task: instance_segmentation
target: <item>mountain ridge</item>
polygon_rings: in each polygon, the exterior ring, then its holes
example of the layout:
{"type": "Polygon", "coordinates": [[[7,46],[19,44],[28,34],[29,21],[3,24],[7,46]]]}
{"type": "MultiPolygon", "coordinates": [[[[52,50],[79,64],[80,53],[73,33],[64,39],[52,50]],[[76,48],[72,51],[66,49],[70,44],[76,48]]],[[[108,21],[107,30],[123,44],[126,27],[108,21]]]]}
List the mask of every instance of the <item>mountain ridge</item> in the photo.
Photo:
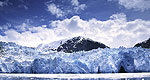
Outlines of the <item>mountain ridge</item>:
{"type": "Polygon", "coordinates": [[[135,47],[139,47],[146,48],[150,48],[150,37],[149,39],[144,41],[140,43],[135,44],[134,48],[135,47]]]}
{"type": "Polygon", "coordinates": [[[82,37],[83,36],[79,36],[77,37],[73,37],[73,38],[68,40],[63,43],[65,44],[60,45],[57,49],[58,52],[61,51],[68,53],[70,53],[80,51],[88,51],[93,49],[102,48],[109,48],[109,47],[102,43],[91,40],[93,39],[82,37]]]}

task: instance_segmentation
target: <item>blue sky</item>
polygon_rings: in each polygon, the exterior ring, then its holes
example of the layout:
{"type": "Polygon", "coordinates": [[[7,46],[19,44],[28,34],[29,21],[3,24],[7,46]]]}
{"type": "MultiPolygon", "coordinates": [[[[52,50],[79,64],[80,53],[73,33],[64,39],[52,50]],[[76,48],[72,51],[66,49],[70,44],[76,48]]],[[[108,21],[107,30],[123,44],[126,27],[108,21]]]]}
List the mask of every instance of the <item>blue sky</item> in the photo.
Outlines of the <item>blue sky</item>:
{"type": "Polygon", "coordinates": [[[92,39],[103,43],[111,47],[118,47],[120,46],[131,47],[135,44],[149,38],[150,30],[150,0],[0,0],[0,39],[1,41],[12,42],[19,43],[17,44],[34,47],[42,43],[49,43],[54,41],[77,36],[81,36],[88,37],[92,39]]]}

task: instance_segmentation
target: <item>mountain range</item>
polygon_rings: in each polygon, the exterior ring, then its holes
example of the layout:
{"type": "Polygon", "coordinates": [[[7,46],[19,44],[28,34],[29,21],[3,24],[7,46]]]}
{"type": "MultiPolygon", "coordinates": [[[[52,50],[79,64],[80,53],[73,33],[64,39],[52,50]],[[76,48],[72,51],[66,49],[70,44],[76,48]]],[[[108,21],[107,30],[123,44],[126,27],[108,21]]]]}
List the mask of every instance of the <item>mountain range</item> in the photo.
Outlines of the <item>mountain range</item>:
{"type": "MultiPolygon", "coordinates": [[[[77,36],[79,37],[74,37],[70,39],[65,39],[57,41],[51,42],[53,43],[45,44],[41,44],[36,48],[39,49],[46,51],[52,51],[50,50],[54,51],[59,52],[61,51],[62,52],[69,53],[81,51],[88,51],[93,49],[102,48],[111,48],[102,43],[95,41],[91,40],[93,39],[83,37],[81,36],[77,36]]],[[[150,48],[150,37],[149,39],[140,43],[135,44],[134,47],[150,48]]],[[[15,44],[16,45],[18,45],[12,42],[8,42],[10,43],[3,42],[3,45],[1,41],[0,47],[0,51],[2,51],[2,48],[7,45],[11,45],[11,46],[15,44]]]]}
{"type": "MultiPolygon", "coordinates": [[[[88,51],[93,49],[102,48],[110,48],[110,47],[105,45],[105,44],[95,41],[91,40],[93,39],[83,37],[81,36],[77,36],[79,37],[74,37],[70,39],[65,39],[57,41],[47,44],[40,44],[38,47],[38,48],[46,50],[51,50],[59,52],[61,51],[63,52],[70,53],[80,51],[88,51]]],[[[150,48],[150,37],[149,39],[140,43],[135,44],[134,47],[150,48]]]]}
{"type": "Polygon", "coordinates": [[[91,39],[80,36],[76,37],[74,37],[70,39],[66,40],[68,39],[65,39],[57,41],[47,44],[41,44],[36,48],[39,48],[45,50],[52,50],[60,52],[60,51],[64,52],[69,53],[80,51],[88,51],[93,49],[102,48],[109,48],[109,47],[102,43],[94,41],[91,39]]]}

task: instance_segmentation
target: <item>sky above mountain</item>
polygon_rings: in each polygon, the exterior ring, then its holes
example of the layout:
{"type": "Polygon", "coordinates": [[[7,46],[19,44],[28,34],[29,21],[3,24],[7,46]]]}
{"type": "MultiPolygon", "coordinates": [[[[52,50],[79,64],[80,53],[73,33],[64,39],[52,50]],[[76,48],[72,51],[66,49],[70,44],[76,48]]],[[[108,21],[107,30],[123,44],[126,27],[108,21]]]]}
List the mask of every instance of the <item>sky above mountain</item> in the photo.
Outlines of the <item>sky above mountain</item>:
{"type": "Polygon", "coordinates": [[[48,43],[59,40],[79,36],[84,36],[103,43],[109,46],[109,47],[116,48],[120,46],[128,47],[132,47],[137,43],[147,39],[150,37],[150,0],[0,0],[0,41],[13,42],[14,42],[18,44],[26,46],[35,47],[42,43],[48,43]]]}

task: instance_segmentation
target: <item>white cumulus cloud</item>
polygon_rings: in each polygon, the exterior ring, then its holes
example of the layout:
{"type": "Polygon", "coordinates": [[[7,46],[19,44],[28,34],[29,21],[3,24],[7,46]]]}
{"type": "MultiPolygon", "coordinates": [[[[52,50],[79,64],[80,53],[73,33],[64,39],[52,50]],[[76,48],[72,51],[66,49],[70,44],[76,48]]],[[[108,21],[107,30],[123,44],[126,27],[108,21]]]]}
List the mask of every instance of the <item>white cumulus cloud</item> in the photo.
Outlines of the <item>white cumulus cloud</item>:
{"type": "Polygon", "coordinates": [[[14,42],[21,45],[25,46],[34,47],[38,46],[40,43],[45,43],[52,42],[56,40],[57,40],[57,36],[56,38],[54,31],[53,30],[41,27],[32,27],[34,28],[29,28],[29,31],[27,31],[20,33],[15,30],[12,29],[5,32],[5,36],[1,36],[0,34],[0,39],[1,41],[10,42],[14,42]]]}
{"type": "Polygon", "coordinates": [[[73,8],[76,10],[77,13],[79,10],[83,10],[87,7],[86,6],[85,4],[80,4],[78,0],[71,0],[72,5],[76,7],[73,8]]]}
{"type": "Polygon", "coordinates": [[[82,11],[85,10],[86,6],[86,4],[79,4],[81,3],[77,0],[69,0],[69,4],[64,4],[65,2],[68,3],[68,1],[61,1],[58,3],[50,2],[46,2],[47,7],[49,12],[53,15],[54,15],[58,18],[66,17],[67,15],[74,14],[79,14],[81,10],[82,11]]]}
{"type": "Polygon", "coordinates": [[[3,36],[0,36],[0,40],[5,41],[12,41],[22,45],[28,46],[32,46],[34,47],[42,43],[49,43],[58,40],[75,37],[76,36],[82,36],[90,38],[96,41],[102,42],[103,43],[110,47],[115,48],[120,46],[131,47],[132,47],[137,43],[147,39],[150,37],[150,21],[146,21],[141,19],[137,19],[132,21],[127,21],[126,16],[125,14],[122,13],[111,15],[109,20],[103,21],[98,20],[94,19],[86,20],[81,19],[79,16],[73,16],[72,18],[68,19],[52,21],[50,25],[54,28],[49,29],[51,28],[41,27],[43,26],[29,28],[28,31],[27,31],[20,33],[14,30],[9,30],[4,33],[7,35],[3,36]]]}
{"type": "Polygon", "coordinates": [[[107,0],[110,1],[118,1],[118,3],[128,9],[133,9],[137,11],[142,11],[142,12],[146,10],[150,10],[150,0],[107,0]]]}
{"type": "Polygon", "coordinates": [[[52,15],[56,15],[56,17],[61,17],[65,16],[65,13],[53,3],[52,4],[48,4],[47,7],[48,7],[48,11],[51,12],[52,15]]]}

